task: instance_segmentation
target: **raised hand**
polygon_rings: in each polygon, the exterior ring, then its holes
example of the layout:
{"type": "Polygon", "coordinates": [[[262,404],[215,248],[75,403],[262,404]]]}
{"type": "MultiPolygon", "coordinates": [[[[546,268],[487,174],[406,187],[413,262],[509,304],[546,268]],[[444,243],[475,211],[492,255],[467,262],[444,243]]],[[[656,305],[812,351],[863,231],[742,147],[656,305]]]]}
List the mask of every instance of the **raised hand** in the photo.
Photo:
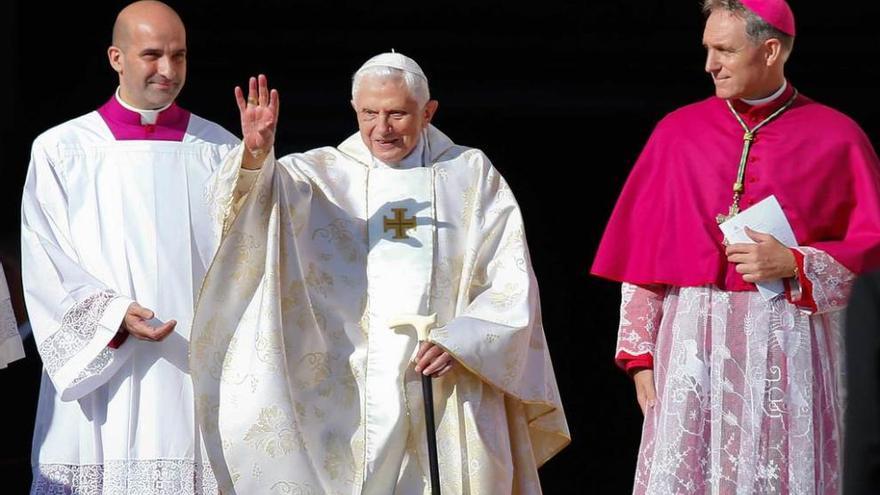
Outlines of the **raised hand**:
{"type": "Polygon", "coordinates": [[[259,169],[266,155],[271,149],[274,143],[280,103],[278,91],[274,89],[269,90],[266,76],[261,74],[257,78],[253,77],[249,79],[247,100],[245,100],[242,88],[237,86],[234,91],[241,118],[242,139],[246,149],[242,166],[249,169],[259,169]]]}

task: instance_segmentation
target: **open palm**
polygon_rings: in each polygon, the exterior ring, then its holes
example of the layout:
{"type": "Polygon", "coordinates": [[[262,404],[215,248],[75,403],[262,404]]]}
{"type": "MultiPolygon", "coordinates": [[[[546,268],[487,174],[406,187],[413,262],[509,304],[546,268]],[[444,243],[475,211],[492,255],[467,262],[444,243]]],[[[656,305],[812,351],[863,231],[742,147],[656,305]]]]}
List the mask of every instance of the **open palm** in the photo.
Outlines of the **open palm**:
{"type": "Polygon", "coordinates": [[[238,85],[235,89],[236,101],[240,112],[242,135],[243,141],[248,151],[255,156],[267,154],[273,145],[279,110],[279,95],[276,89],[269,90],[266,76],[261,74],[257,77],[253,77],[249,79],[247,100],[244,96],[243,91],[238,85]]]}

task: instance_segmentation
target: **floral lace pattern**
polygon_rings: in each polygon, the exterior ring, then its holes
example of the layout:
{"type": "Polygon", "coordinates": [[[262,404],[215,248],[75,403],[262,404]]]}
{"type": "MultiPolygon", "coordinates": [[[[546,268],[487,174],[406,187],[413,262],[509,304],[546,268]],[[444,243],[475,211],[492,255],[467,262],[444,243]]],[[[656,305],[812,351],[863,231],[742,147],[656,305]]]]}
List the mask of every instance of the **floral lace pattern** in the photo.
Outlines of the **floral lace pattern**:
{"type": "Polygon", "coordinates": [[[97,330],[97,325],[108,305],[116,296],[113,292],[103,291],[90,296],[76,304],[63,316],[60,328],[40,344],[38,350],[46,370],[50,374],[55,373],[77,353],[81,351],[94,336],[97,330]]]}
{"type": "Polygon", "coordinates": [[[93,361],[87,365],[71,383],[68,387],[72,388],[78,385],[85,380],[91,377],[99,375],[107,368],[112,361],[114,355],[113,350],[106,346],[93,361]]]}
{"type": "Polygon", "coordinates": [[[841,311],[852,283],[852,274],[822,251],[806,249],[805,273],[812,280],[820,313],[813,316],[780,298],[767,302],[756,292],[725,292],[713,287],[668,287],[665,293],[654,288],[624,287],[618,350],[636,355],[648,351],[653,354],[658,405],[645,418],[633,492],[639,494],[777,494],[839,494],[842,396],[841,371],[841,311]]]}
{"type": "Polygon", "coordinates": [[[623,282],[618,337],[616,356],[622,352],[635,356],[653,353],[655,336],[662,314],[663,296],[665,292],[665,288],[661,286],[640,286],[623,282]]]}
{"type": "Polygon", "coordinates": [[[0,368],[4,368],[11,362],[15,361],[24,357],[24,350],[21,338],[18,330],[13,308],[9,298],[2,298],[2,293],[5,292],[5,283],[2,276],[2,269],[0,269],[0,368]]]}
{"type": "Polygon", "coordinates": [[[807,247],[800,247],[799,249],[804,255],[804,274],[813,285],[813,298],[820,313],[842,309],[846,305],[855,278],[854,274],[823,251],[807,247]]]}
{"type": "Polygon", "coordinates": [[[0,347],[2,347],[6,340],[13,338],[20,338],[19,335],[12,305],[10,299],[3,300],[0,300],[0,347]]]}
{"type": "Polygon", "coordinates": [[[34,482],[31,489],[31,495],[212,495],[219,493],[216,481],[209,465],[188,460],[163,459],[159,460],[143,460],[111,461],[101,465],[40,464],[34,474],[34,482]]]}

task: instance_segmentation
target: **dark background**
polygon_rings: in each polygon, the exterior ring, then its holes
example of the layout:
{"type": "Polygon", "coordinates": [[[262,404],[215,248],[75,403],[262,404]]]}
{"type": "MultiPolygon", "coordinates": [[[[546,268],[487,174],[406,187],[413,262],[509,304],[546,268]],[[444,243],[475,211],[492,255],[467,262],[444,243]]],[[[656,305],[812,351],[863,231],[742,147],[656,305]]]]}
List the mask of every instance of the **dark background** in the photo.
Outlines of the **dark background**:
{"type": "MultiPolygon", "coordinates": [[[[702,18],[697,0],[578,0],[439,2],[383,2],[368,0],[353,4],[312,0],[227,3],[203,1],[170,1],[188,26],[189,62],[187,84],[180,97],[181,105],[239,134],[232,88],[256,72],[265,72],[282,97],[279,155],[340,142],[357,129],[350,105],[350,75],[368,57],[393,48],[416,59],[428,75],[433,95],[441,104],[434,123],[458,143],[483,149],[510,183],[524,212],[533,261],[541,286],[546,331],[574,442],[540,470],[545,493],[626,493],[630,490],[641,420],[630,380],[613,366],[619,296],[617,285],[589,277],[587,272],[604,225],[620,187],[654,124],[669,110],[712,94],[711,80],[703,71],[702,18]]],[[[0,3],[0,146],[0,252],[14,293],[18,292],[17,265],[20,197],[32,139],[45,129],[96,108],[110,96],[118,83],[105,58],[115,14],[128,2],[48,2],[9,0],[0,3]]],[[[787,68],[789,79],[806,95],[840,109],[860,122],[875,144],[880,138],[880,106],[876,100],[880,55],[876,21],[880,16],[880,2],[864,0],[834,4],[792,0],[800,34],[787,68]]],[[[28,359],[0,372],[3,422],[0,462],[1,493],[25,493],[30,480],[29,451],[41,364],[30,341],[28,359]]]]}

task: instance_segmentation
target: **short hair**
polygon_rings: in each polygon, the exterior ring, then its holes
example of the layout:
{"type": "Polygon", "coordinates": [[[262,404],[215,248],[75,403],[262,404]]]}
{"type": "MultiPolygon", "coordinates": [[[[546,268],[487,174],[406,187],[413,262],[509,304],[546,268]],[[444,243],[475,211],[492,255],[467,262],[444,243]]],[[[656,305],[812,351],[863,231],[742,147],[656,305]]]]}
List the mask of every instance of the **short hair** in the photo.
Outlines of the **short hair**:
{"type": "Polygon", "coordinates": [[[702,12],[707,16],[714,11],[719,9],[728,11],[742,18],[746,21],[746,33],[749,39],[754,43],[759,44],[769,39],[775,38],[780,41],[786,55],[792,51],[794,42],[794,37],[783,32],[770,24],[746,7],[738,0],[703,0],[702,12]]]}
{"type": "Polygon", "coordinates": [[[430,94],[427,80],[420,75],[392,67],[384,66],[369,66],[359,70],[353,75],[352,82],[352,99],[355,98],[363,78],[368,76],[378,78],[384,80],[398,80],[403,82],[410,94],[420,107],[424,107],[430,99],[430,94]]]}

